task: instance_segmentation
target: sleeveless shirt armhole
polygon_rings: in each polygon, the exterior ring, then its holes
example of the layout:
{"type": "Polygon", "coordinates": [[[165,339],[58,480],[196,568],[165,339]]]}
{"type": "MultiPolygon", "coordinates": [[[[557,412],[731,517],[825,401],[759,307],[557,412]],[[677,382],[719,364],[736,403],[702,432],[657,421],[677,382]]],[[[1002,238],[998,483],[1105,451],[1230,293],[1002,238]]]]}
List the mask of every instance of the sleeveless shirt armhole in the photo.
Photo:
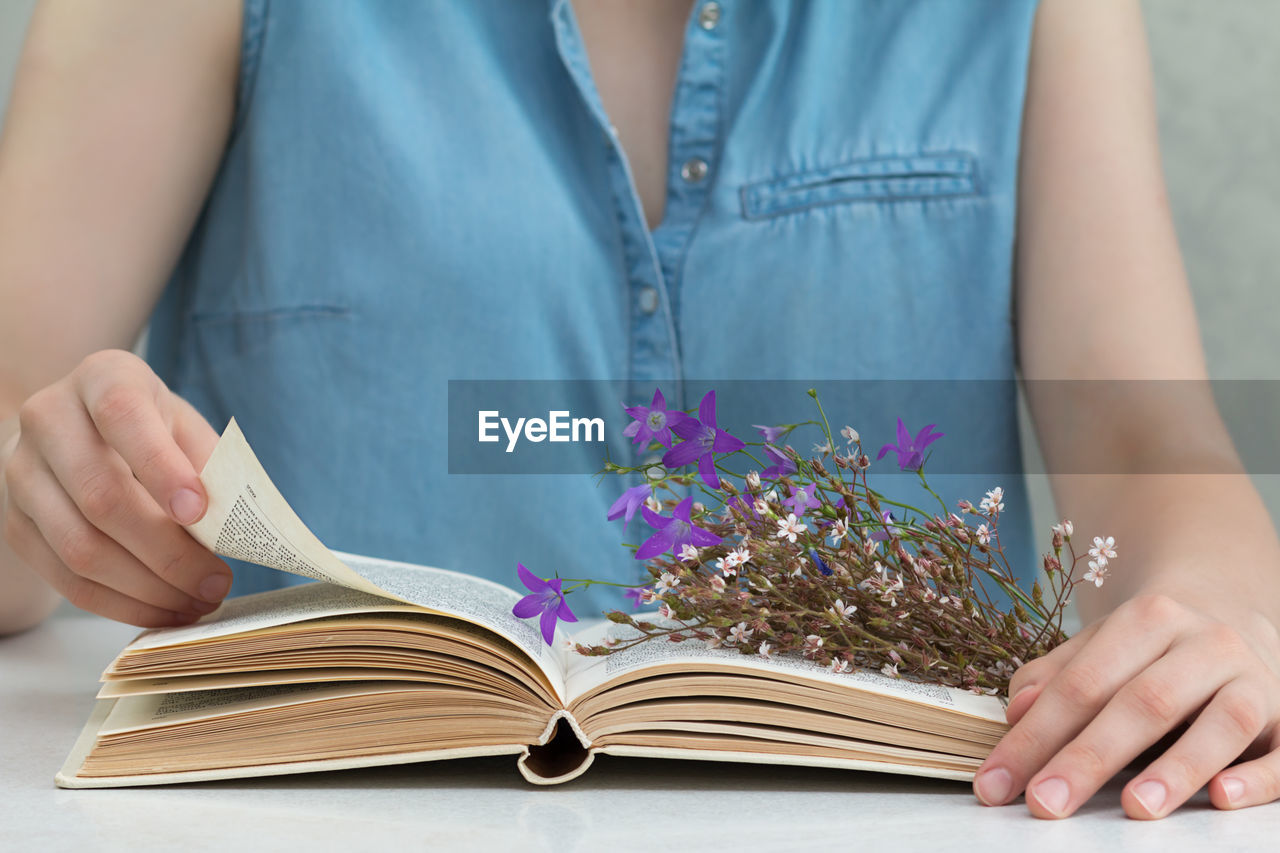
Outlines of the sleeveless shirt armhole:
{"type": "Polygon", "coordinates": [[[242,18],[241,49],[235,111],[230,136],[231,140],[237,136],[246,119],[255,85],[263,43],[267,26],[270,0],[244,0],[242,18]]]}

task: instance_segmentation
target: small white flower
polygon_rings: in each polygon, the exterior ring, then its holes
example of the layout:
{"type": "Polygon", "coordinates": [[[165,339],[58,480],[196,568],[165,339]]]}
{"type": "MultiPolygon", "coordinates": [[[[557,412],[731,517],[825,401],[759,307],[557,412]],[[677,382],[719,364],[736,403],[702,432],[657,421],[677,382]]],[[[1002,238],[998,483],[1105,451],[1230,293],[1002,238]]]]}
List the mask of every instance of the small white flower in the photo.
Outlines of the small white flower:
{"type": "Polygon", "coordinates": [[[845,605],[842,599],[837,599],[832,606],[827,609],[828,613],[838,620],[845,619],[852,616],[857,610],[856,605],[845,605]]]}
{"type": "Polygon", "coordinates": [[[640,603],[645,604],[650,604],[657,600],[657,594],[652,588],[646,588],[641,590],[640,603]]]}
{"type": "Polygon", "coordinates": [[[848,527],[845,519],[840,518],[832,525],[829,532],[831,537],[831,544],[835,546],[848,535],[848,527]]]}
{"type": "Polygon", "coordinates": [[[886,664],[881,667],[881,673],[887,676],[896,678],[899,677],[898,669],[896,664],[886,664]]]}
{"type": "Polygon", "coordinates": [[[663,572],[660,576],[655,586],[657,594],[665,594],[675,589],[680,583],[679,579],[669,572],[663,572]]]}
{"type": "Polygon", "coordinates": [[[774,650],[774,646],[768,642],[766,641],[760,643],[759,652],[760,656],[767,658],[771,657],[774,650]]]}
{"type": "Polygon", "coordinates": [[[987,525],[984,523],[977,528],[976,533],[979,543],[984,546],[990,544],[990,531],[987,525]]]}
{"type": "Polygon", "coordinates": [[[754,502],[753,506],[757,514],[764,515],[769,512],[769,507],[767,502],[761,498],[757,498],[754,502]]]}
{"type": "Polygon", "coordinates": [[[652,494],[649,497],[645,499],[645,506],[655,513],[661,513],[663,508],[661,502],[656,499],[652,494]]]}
{"type": "Polygon", "coordinates": [[[691,507],[692,514],[700,514],[704,512],[706,508],[704,503],[698,502],[694,502],[691,507]]]}
{"type": "Polygon", "coordinates": [[[722,646],[724,639],[718,634],[714,633],[706,640],[708,648],[714,649],[719,648],[722,646]]]}
{"type": "Polygon", "coordinates": [[[1063,522],[1052,526],[1052,531],[1068,538],[1073,534],[1073,526],[1072,522],[1068,520],[1064,520],[1063,522]]]}
{"type": "Polygon", "coordinates": [[[675,619],[674,614],[669,605],[664,602],[659,606],[659,616],[664,619],[675,619]]]}
{"type": "Polygon", "coordinates": [[[813,452],[823,455],[831,453],[832,449],[830,444],[826,442],[813,445],[813,452]]]}
{"type": "Polygon", "coordinates": [[[713,575],[710,581],[710,585],[715,593],[721,593],[725,590],[726,584],[724,578],[720,575],[713,575]]]}
{"type": "Polygon", "coordinates": [[[873,555],[878,552],[880,545],[879,541],[867,538],[869,539],[864,540],[863,549],[866,555],[869,556],[873,555]]]}
{"type": "Polygon", "coordinates": [[[836,674],[841,674],[850,672],[852,668],[851,664],[846,660],[842,658],[834,658],[830,666],[831,671],[836,674]]]}
{"type": "Polygon", "coordinates": [[[808,657],[815,657],[823,645],[823,640],[819,635],[811,634],[805,637],[803,652],[808,657]]]}
{"type": "Polygon", "coordinates": [[[1008,662],[1004,660],[999,660],[995,665],[987,667],[986,671],[990,674],[998,678],[1008,676],[1012,676],[1015,670],[1013,666],[1008,662]]]}
{"type": "Polygon", "coordinates": [[[840,433],[846,440],[849,445],[853,445],[859,442],[860,438],[859,433],[851,426],[846,426],[841,429],[840,433]]]}
{"type": "Polygon", "coordinates": [[[992,514],[997,514],[1004,510],[1003,497],[1003,489],[998,486],[987,492],[985,496],[980,503],[980,508],[985,512],[992,514]]]}
{"type": "Polygon", "coordinates": [[[753,630],[746,627],[746,622],[741,622],[729,630],[729,639],[733,642],[743,644],[749,640],[753,632],[753,630]]]}
{"type": "Polygon", "coordinates": [[[746,564],[750,558],[750,553],[748,549],[741,546],[732,550],[726,555],[717,561],[717,568],[726,576],[730,576],[737,573],[738,568],[746,564]]]}
{"type": "Polygon", "coordinates": [[[1109,571],[1105,559],[1101,562],[1093,561],[1089,561],[1088,565],[1088,569],[1083,576],[1083,580],[1093,582],[1097,588],[1102,586],[1109,571]]]}
{"type": "Polygon", "coordinates": [[[681,548],[677,558],[681,561],[684,562],[696,561],[699,557],[699,550],[691,544],[685,543],[681,548]]]}
{"type": "Polygon", "coordinates": [[[1114,537],[1109,536],[1104,539],[1101,537],[1093,537],[1093,546],[1089,549],[1088,553],[1092,558],[1093,556],[1101,567],[1107,565],[1108,561],[1117,557],[1117,554],[1114,548],[1115,544],[1114,537]]]}
{"type": "Polygon", "coordinates": [[[746,483],[749,489],[756,490],[761,487],[761,481],[759,472],[752,470],[747,474],[746,483]]]}
{"type": "Polygon", "coordinates": [[[796,542],[797,535],[806,531],[806,525],[798,521],[794,513],[789,513],[785,519],[777,519],[776,522],[779,528],[775,536],[778,538],[784,538],[792,543],[796,542]]]}
{"type": "Polygon", "coordinates": [[[770,503],[774,503],[778,502],[779,498],[778,493],[776,489],[772,489],[764,495],[764,500],[770,503]]]}

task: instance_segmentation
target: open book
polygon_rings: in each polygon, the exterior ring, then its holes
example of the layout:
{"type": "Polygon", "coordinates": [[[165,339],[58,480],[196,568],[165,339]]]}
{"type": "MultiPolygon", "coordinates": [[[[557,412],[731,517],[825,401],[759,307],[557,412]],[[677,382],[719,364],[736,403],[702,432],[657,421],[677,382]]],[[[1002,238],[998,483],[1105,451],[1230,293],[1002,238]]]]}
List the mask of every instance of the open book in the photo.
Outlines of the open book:
{"type": "Polygon", "coordinates": [[[183,782],[501,754],[517,755],[519,772],[536,785],[565,782],[586,772],[596,754],[841,767],[968,780],[1007,728],[1002,699],[865,671],[839,675],[801,659],[763,659],[692,640],[676,643],[648,642],[600,658],[577,655],[565,641],[600,644],[610,631],[623,638],[631,628],[599,620],[547,647],[535,624],[512,616],[519,592],[465,574],[329,551],[299,520],[270,481],[233,419],[201,475],[211,501],[205,518],[189,528],[195,539],[221,554],[316,578],[319,582],[233,599],[191,626],[145,631],[109,665],[93,713],[56,780],[63,787],[99,787],[183,782]]]}

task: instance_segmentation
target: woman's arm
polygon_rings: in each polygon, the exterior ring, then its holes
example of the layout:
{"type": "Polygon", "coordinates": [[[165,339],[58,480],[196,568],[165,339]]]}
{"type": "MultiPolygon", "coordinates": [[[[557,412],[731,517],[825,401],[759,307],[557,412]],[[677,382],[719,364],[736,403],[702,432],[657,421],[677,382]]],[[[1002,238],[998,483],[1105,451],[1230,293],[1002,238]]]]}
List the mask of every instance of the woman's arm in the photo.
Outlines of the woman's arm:
{"type": "MultiPolygon", "coordinates": [[[[40,622],[56,602],[50,583],[88,607],[137,621],[156,614],[140,605],[123,607],[98,583],[77,583],[56,552],[73,546],[85,572],[102,572],[114,559],[103,540],[53,507],[79,495],[68,485],[60,497],[38,487],[38,475],[48,471],[48,447],[78,459],[63,470],[86,471],[102,435],[71,431],[70,399],[131,402],[126,393],[103,394],[123,371],[138,378],[130,381],[163,403],[159,380],[146,379],[137,360],[107,356],[94,376],[69,381],[82,360],[99,350],[128,349],[140,333],[199,211],[218,164],[232,118],[239,57],[240,4],[237,0],[161,3],[140,0],[42,0],[31,21],[0,143],[0,466],[0,508],[5,518],[5,539],[0,545],[0,635],[40,622]],[[17,431],[20,407],[32,422],[58,427],[17,431]]],[[[187,595],[154,590],[169,610],[187,601],[187,595]]]]}
{"type": "Polygon", "coordinates": [[[1118,770],[1194,715],[1187,732],[1125,787],[1121,802],[1129,817],[1165,816],[1208,782],[1215,807],[1236,808],[1280,798],[1277,716],[1280,712],[1280,545],[1263,504],[1241,469],[1211,397],[1194,310],[1179,253],[1161,171],[1149,62],[1137,0],[1043,0],[1036,22],[1023,133],[1017,273],[1017,318],[1021,365],[1058,505],[1080,533],[1113,535],[1120,554],[1104,587],[1080,586],[1075,597],[1087,627],[1066,644],[1016,673],[1008,715],[1014,726],[983,765],[974,790],[988,804],[1006,803],[1025,788],[1030,811],[1041,818],[1069,816],[1118,770]],[[1254,760],[1222,771],[1243,753],[1254,760]]]}

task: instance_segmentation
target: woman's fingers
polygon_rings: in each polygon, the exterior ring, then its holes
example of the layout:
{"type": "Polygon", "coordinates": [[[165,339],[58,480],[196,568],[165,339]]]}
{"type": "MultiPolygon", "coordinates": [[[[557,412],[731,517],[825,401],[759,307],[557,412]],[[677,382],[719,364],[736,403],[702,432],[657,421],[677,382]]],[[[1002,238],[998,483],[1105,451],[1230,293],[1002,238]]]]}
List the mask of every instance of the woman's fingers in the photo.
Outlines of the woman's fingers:
{"type": "Polygon", "coordinates": [[[1183,608],[1165,596],[1142,596],[1125,603],[1106,619],[1065,666],[1040,690],[1040,695],[985,760],[974,780],[974,792],[985,805],[1004,804],[1021,792],[1033,775],[1082,730],[1122,686],[1167,651],[1174,636],[1186,622],[1183,608]],[[1117,655],[1115,649],[1125,649],[1125,655],[1117,655]]]}
{"type": "Polygon", "coordinates": [[[132,354],[106,350],[88,358],[73,375],[74,388],[103,441],[116,452],[155,501],[178,524],[192,524],[202,516],[207,505],[204,489],[193,465],[174,438],[172,426],[163,416],[173,417],[168,401],[170,393],[149,369],[142,369],[132,354]]]}
{"type": "MultiPolygon", "coordinates": [[[[36,439],[41,455],[58,482],[86,520],[142,563],[161,580],[195,598],[212,603],[220,602],[230,588],[232,577],[228,566],[196,541],[161,508],[133,476],[125,460],[98,434],[96,425],[74,397],[62,397],[50,404],[57,407],[61,434],[56,436],[39,435],[36,439]]],[[[167,440],[180,455],[174,440],[165,433],[167,440]]]]}
{"type": "Polygon", "coordinates": [[[1010,699],[1006,709],[1006,720],[1012,725],[1017,723],[1032,706],[1043,690],[1044,686],[1068,664],[1096,631],[1100,623],[1094,622],[1046,654],[1023,665],[1014,675],[1010,683],[1010,699]]]}
{"type": "Polygon", "coordinates": [[[14,507],[34,523],[45,542],[65,568],[84,580],[109,587],[141,602],[169,611],[202,614],[215,609],[216,605],[192,597],[163,580],[122,547],[87,521],[56,480],[52,472],[35,461],[24,475],[19,491],[11,496],[14,507]]]}
{"type": "MultiPolygon", "coordinates": [[[[1027,785],[1027,805],[1033,816],[1056,819],[1073,813],[1113,776],[1198,709],[1217,691],[1234,711],[1233,682],[1246,667],[1243,658],[1218,654],[1219,649],[1206,648],[1206,634],[1196,631],[1137,676],[1122,686],[1091,722],[1032,776],[1027,785]]],[[[1224,765],[1241,754],[1263,728],[1261,717],[1252,731],[1236,731],[1222,725],[1221,704],[1214,711],[1214,699],[1196,724],[1138,780],[1138,788],[1131,784],[1126,791],[1127,810],[1132,806],[1135,792],[1154,814],[1162,814],[1184,801],[1224,765]],[[1188,745],[1201,751],[1193,757],[1187,751],[1188,745]]]]}
{"type": "Polygon", "coordinates": [[[1265,688],[1248,679],[1241,678],[1232,681],[1221,688],[1188,729],[1171,747],[1125,787],[1121,802],[1126,813],[1132,818],[1149,819],[1162,817],[1178,807],[1248,748],[1265,728],[1271,725],[1272,702],[1265,688]]]}
{"type": "Polygon", "coordinates": [[[1219,772],[1209,784],[1209,793],[1212,804],[1219,809],[1236,809],[1270,803],[1280,799],[1280,724],[1272,730],[1268,752],[1260,757],[1229,767],[1219,772]]]}
{"type": "Polygon", "coordinates": [[[219,435],[208,422],[189,402],[175,394],[168,392],[169,405],[172,409],[173,437],[196,471],[202,471],[219,439],[219,435]]]}
{"type": "Polygon", "coordinates": [[[122,622],[148,628],[165,627],[189,624],[198,618],[197,614],[172,612],[140,601],[108,587],[76,575],[65,566],[49,546],[33,521],[20,510],[11,505],[5,517],[5,535],[15,552],[51,586],[76,607],[122,622]]]}

